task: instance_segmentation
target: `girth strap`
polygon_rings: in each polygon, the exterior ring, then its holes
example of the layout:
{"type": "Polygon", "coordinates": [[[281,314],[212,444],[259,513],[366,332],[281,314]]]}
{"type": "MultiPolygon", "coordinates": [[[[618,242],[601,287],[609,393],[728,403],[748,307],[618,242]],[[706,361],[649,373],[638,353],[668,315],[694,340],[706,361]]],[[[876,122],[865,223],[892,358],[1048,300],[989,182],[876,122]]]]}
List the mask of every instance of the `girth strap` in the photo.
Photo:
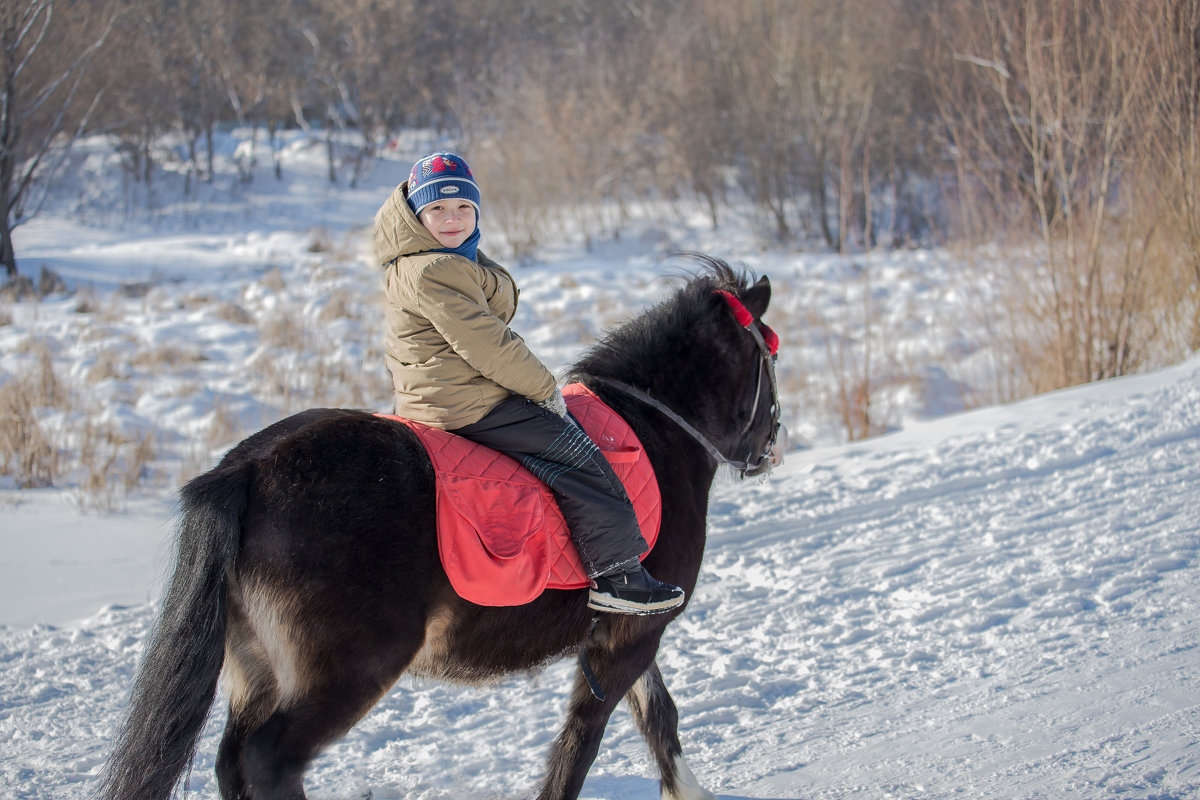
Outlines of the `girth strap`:
{"type": "Polygon", "coordinates": [[[601,702],[605,702],[606,694],[591,667],[587,654],[587,642],[590,641],[599,623],[599,614],[593,615],[588,634],[584,641],[580,646],[577,655],[580,670],[594,697],[601,702]]]}

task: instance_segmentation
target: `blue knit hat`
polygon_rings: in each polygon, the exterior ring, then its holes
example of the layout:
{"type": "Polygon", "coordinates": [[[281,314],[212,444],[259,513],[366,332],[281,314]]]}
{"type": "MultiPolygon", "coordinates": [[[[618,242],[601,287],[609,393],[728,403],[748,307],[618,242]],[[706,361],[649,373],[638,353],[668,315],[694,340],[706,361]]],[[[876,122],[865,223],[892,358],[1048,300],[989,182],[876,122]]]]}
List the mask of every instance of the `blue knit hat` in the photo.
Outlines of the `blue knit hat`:
{"type": "Polygon", "coordinates": [[[474,204],[477,215],[480,208],[480,192],[469,166],[460,156],[447,152],[438,152],[430,155],[416,162],[411,170],[408,182],[408,203],[418,217],[425,206],[437,202],[458,198],[474,204]]]}

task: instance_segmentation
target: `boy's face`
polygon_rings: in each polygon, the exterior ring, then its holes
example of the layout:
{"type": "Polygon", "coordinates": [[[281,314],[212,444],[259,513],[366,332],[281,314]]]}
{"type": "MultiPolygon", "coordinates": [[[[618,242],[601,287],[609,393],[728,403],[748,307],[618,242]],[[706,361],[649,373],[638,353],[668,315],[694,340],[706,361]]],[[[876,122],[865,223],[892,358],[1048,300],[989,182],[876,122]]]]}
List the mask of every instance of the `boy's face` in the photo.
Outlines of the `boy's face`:
{"type": "Polygon", "coordinates": [[[434,203],[425,207],[421,212],[420,219],[422,223],[444,248],[454,248],[464,243],[474,232],[476,225],[476,213],[474,205],[465,200],[449,200],[434,203]]]}

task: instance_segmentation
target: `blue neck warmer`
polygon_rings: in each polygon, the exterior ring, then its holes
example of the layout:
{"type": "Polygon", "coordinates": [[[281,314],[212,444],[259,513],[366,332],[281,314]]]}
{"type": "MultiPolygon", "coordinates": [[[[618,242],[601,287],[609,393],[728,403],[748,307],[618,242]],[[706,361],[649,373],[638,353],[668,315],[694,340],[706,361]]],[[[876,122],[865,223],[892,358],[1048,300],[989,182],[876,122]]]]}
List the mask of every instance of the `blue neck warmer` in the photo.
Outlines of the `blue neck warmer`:
{"type": "Polygon", "coordinates": [[[471,236],[460,245],[454,248],[440,248],[432,250],[431,252],[438,252],[453,253],[464,257],[472,261],[476,261],[478,246],[481,236],[480,228],[477,224],[475,229],[471,236]]]}

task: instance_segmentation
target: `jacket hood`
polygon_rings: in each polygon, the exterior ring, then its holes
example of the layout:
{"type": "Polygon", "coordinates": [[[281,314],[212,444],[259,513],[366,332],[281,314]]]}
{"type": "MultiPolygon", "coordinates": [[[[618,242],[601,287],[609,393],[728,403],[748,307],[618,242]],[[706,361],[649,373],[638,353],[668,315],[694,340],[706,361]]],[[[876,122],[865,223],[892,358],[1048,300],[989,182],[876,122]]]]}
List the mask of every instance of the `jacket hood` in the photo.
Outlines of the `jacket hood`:
{"type": "Polygon", "coordinates": [[[419,221],[407,201],[407,180],[395,188],[376,213],[374,231],[374,241],[377,264],[386,265],[398,257],[441,248],[441,244],[419,221]]]}

